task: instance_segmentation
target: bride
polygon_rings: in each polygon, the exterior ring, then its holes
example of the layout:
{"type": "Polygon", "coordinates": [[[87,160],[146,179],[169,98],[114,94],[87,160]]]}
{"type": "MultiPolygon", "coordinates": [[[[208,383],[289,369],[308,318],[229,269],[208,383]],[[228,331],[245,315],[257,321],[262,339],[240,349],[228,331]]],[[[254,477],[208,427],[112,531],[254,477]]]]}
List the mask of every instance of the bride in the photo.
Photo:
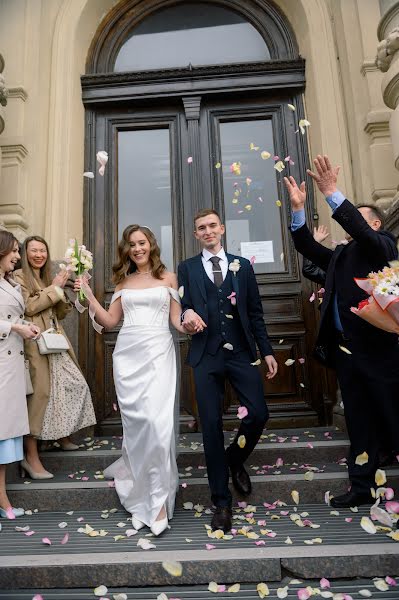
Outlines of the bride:
{"type": "Polygon", "coordinates": [[[83,289],[96,314],[96,318],[107,330],[116,327],[123,315],[123,325],[119,332],[113,356],[113,368],[115,385],[123,426],[122,457],[104,471],[105,476],[115,478],[115,487],[122,504],[132,515],[132,525],[137,531],[145,525],[149,526],[154,535],[160,535],[168,526],[168,519],[172,519],[178,480],[175,449],[174,414],[176,390],[176,355],[169,322],[180,332],[185,332],[180,323],[181,310],[176,275],[167,271],[160,257],[160,250],[155,237],[147,226],[129,225],[124,231],[118,249],[119,260],[113,267],[113,280],[116,286],[108,312],[103,308],[94,296],[86,280],[76,279],[75,290],[83,289]]]}

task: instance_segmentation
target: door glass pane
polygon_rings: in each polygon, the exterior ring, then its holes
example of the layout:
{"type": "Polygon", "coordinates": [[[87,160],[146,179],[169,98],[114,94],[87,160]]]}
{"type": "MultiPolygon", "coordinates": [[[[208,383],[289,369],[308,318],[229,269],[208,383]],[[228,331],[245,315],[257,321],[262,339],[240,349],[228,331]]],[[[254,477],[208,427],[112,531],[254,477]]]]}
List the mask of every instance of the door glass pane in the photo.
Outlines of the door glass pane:
{"type": "Polygon", "coordinates": [[[174,261],[173,257],[171,195],[171,189],[169,129],[154,129],[150,130],[134,130],[118,132],[118,229],[119,239],[127,224],[137,224],[149,227],[156,237],[161,250],[161,257],[168,269],[173,270],[174,261]]]}
{"type": "Polygon", "coordinates": [[[220,130],[223,186],[227,249],[231,253],[249,258],[255,256],[254,269],[256,273],[273,273],[285,270],[285,258],[283,254],[283,245],[281,211],[278,201],[277,177],[281,176],[274,168],[275,162],[272,158],[275,154],[271,119],[220,123],[220,130]],[[268,152],[270,156],[267,160],[263,152],[268,152]]]}
{"type": "Polygon", "coordinates": [[[146,70],[179,67],[188,67],[190,63],[194,66],[263,61],[270,60],[270,53],[263,38],[257,30],[239,14],[223,7],[201,2],[191,3],[171,7],[158,11],[135,27],[130,38],[122,46],[116,59],[114,71],[127,71],[146,70]]]}

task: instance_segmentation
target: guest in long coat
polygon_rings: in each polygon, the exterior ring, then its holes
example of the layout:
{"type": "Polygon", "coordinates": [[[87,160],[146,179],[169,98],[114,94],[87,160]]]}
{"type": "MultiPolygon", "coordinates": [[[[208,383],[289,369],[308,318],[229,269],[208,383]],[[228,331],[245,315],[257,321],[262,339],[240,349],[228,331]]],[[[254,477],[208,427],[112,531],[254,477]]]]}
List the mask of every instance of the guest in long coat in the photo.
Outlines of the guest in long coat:
{"type": "Polygon", "coordinates": [[[25,307],[20,288],[10,277],[15,265],[20,258],[17,239],[9,232],[1,229],[0,234],[0,412],[1,416],[0,423],[0,517],[11,519],[24,514],[23,509],[12,507],[6,491],[6,465],[21,460],[23,456],[23,436],[29,433],[29,427],[26,396],[25,361],[24,352],[24,339],[30,344],[40,335],[40,328],[34,324],[24,321],[24,313],[25,307]]]}
{"type": "MultiPolygon", "coordinates": [[[[68,439],[71,434],[96,423],[95,415],[89,388],[81,372],[71,345],[68,352],[45,355],[40,354],[37,344],[26,344],[25,348],[30,364],[30,370],[34,392],[28,400],[30,435],[25,438],[25,458],[21,465],[22,474],[27,473],[33,479],[48,479],[54,476],[44,468],[39,456],[37,440],[58,440],[63,450],[75,450],[79,448],[68,439]]],[[[55,326],[58,331],[67,337],[60,322],[73,308],[63,290],[68,278],[68,272],[60,271],[53,279],[50,267],[51,261],[47,242],[39,236],[31,236],[25,239],[22,250],[22,269],[15,272],[15,280],[20,284],[26,307],[26,318],[45,331],[55,326]]]]}

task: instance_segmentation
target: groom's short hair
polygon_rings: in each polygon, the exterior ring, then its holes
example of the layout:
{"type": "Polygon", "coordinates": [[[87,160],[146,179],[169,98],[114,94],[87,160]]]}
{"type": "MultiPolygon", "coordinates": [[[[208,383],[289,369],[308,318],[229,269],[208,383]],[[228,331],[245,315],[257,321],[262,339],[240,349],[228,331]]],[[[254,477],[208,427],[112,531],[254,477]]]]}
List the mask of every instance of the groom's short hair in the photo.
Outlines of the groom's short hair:
{"type": "Polygon", "coordinates": [[[197,213],[194,218],[194,227],[196,227],[196,221],[199,219],[207,216],[213,214],[217,216],[221,223],[221,219],[219,213],[214,209],[210,208],[208,209],[203,209],[198,212],[197,213]]]}

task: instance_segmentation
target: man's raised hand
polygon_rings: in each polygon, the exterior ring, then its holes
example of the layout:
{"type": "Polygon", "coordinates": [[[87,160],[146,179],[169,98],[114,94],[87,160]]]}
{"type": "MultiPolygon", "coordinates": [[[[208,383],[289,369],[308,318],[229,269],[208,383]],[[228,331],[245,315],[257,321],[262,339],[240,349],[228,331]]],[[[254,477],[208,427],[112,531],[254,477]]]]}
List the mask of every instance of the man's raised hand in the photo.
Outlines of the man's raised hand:
{"type": "Polygon", "coordinates": [[[318,155],[316,159],[313,161],[316,168],[317,174],[308,169],[307,172],[309,176],[311,176],[316,183],[321,193],[327,197],[334,193],[337,189],[337,180],[340,169],[340,166],[332,167],[328,156],[324,155],[325,156],[318,155]]]}
{"type": "Polygon", "coordinates": [[[291,207],[293,212],[301,210],[304,208],[306,197],[306,189],[305,182],[302,182],[298,188],[298,186],[293,176],[289,177],[284,177],[284,181],[289,194],[291,203],[291,207]]]}

